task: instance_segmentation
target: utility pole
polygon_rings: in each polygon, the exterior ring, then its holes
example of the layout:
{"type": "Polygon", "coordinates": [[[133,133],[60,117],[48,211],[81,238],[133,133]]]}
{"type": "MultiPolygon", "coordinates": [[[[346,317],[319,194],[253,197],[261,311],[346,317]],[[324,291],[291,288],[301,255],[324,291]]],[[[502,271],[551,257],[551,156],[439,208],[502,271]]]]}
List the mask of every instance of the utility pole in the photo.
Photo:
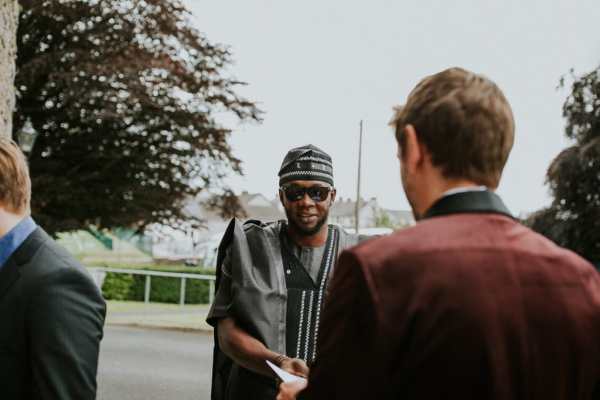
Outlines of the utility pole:
{"type": "Polygon", "coordinates": [[[360,205],[360,195],[361,173],[362,150],[363,128],[363,120],[361,120],[360,123],[359,146],[358,164],[357,185],[357,192],[355,208],[355,233],[358,234],[359,232],[359,227],[360,205]]]}

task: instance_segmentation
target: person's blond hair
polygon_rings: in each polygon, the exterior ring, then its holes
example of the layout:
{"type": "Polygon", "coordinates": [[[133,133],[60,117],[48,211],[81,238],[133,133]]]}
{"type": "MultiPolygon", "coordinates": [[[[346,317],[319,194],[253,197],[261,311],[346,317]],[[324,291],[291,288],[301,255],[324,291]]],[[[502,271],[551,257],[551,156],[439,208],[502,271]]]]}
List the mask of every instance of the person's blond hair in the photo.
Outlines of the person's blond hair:
{"type": "Polygon", "coordinates": [[[9,138],[0,137],[0,206],[4,207],[7,211],[14,213],[25,213],[30,211],[31,184],[27,162],[24,155],[16,143],[9,138]]]}
{"type": "Polygon", "coordinates": [[[494,82],[485,77],[460,68],[451,68],[425,78],[416,86],[410,94],[405,105],[394,108],[395,114],[390,124],[395,128],[396,138],[402,152],[404,141],[403,134],[405,126],[409,124],[415,128],[419,141],[424,144],[431,155],[432,163],[440,168],[445,178],[455,178],[468,179],[478,184],[494,188],[498,186],[501,175],[514,141],[514,121],[511,108],[503,93],[494,82]]]}

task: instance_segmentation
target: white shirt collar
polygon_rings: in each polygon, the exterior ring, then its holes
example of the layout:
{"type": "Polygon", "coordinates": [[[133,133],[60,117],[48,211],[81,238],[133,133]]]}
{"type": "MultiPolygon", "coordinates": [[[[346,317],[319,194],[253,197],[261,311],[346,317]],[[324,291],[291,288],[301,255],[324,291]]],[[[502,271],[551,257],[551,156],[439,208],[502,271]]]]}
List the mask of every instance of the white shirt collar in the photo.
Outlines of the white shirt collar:
{"type": "Polygon", "coordinates": [[[485,186],[469,186],[465,187],[459,187],[453,188],[443,193],[440,197],[440,198],[459,193],[472,192],[481,191],[485,191],[489,189],[485,186]]]}

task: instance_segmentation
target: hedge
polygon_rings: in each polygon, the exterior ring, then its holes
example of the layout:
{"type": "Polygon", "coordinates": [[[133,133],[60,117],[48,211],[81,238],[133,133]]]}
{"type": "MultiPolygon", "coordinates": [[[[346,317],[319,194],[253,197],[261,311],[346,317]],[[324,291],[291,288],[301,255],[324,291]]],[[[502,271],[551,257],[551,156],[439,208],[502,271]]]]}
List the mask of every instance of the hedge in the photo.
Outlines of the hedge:
{"type": "Polygon", "coordinates": [[[104,280],[102,287],[103,296],[108,300],[131,300],[131,289],[134,284],[134,279],[133,275],[120,274],[114,273],[107,273],[104,280]]]}
{"type": "MultiPolygon", "coordinates": [[[[146,277],[141,275],[136,275],[108,272],[104,280],[102,291],[105,299],[110,300],[135,301],[143,301],[144,299],[146,277]]],[[[150,299],[152,302],[175,303],[179,303],[180,299],[181,278],[163,277],[151,276],[151,284],[150,299]]],[[[186,292],[185,300],[186,304],[207,304],[209,301],[209,281],[193,279],[186,279],[186,292]]]]}

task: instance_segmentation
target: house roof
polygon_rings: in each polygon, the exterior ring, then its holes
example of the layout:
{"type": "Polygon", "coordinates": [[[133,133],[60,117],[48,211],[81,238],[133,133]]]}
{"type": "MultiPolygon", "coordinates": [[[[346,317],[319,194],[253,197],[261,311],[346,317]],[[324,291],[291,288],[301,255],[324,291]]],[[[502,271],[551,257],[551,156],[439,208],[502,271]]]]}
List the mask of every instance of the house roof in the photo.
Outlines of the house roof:
{"type": "Polygon", "coordinates": [[[263,194],[251,194],[244,192],[238,196],[240,203],[246,214],[248,219],[256,219],[265,222],[280,220],[285,218],[285,214],[272,202],[267,199],[263,194]]]}
{"type": "MultiPolygon", "coordinates": [[[[349,199],[344,200],[342,197],[333,203],[330,210],[330,216],[335,217],[354,217],[355,213],[356,202],[349,199]]],[[[368,206],[373,206],[378,207],[376,199],[372,199],[368,200],[361,199],[360,203],[361,205],[361,209],[368,206]]]]}
{"type": "MultiPolygon", "coordinates": [[[[274,221],[285,218],[285,214],[281,210],[277,208],[276,204],[271,202],[263,195],[258,193],[253,194],[246,192],[242,192],[238,197],[241,206],[246,215],[245,219],[256,219],[265,222],[274,221]]],[[[217,210],[213,210],[206,206],[205,201],[206,200],[199,196],[185,203],[185,214],[205,221],[217,221],[223,219],[217,210]]]]}
{"type": "Polygon", "coordinates": [[[413,213],[411,211],[399,210],[390,210],[387,209],[383,210],[385,212],[392,218],[400,220],[405,220],[409,221],[414,219],[413,213]]]}
{"type": "Polygon", "coordinates": [[[415,221],[413,213],[411,211],[399,210],[393,210],[386,209],[382,210],[387,214],[394,224],[398,225],[400,224],[404,225],[406,224],[410,225],[414,225],[415,221]]]}

